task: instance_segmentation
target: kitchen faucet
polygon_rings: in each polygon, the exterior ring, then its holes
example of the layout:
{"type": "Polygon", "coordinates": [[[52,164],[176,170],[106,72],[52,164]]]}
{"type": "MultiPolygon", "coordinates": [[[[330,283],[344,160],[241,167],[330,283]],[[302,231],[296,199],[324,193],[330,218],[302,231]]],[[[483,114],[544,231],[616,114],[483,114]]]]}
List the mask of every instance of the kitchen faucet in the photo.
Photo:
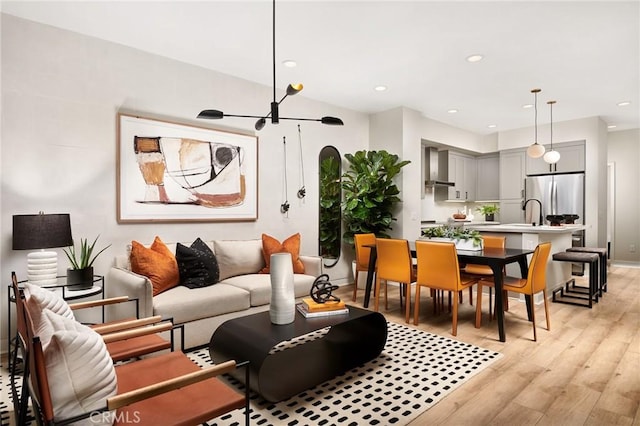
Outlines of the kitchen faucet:
{"type": "MultiPolygon", "coordinates": [[[[524,201],[522,208],[523,211],[526,211],[526,207],[529,201],[536,201],[539,205],[539,225],[544,225],[544,222],[542,210],[542,204],[540,200],[533,198],[524,201]]],[[[535,222],[534,225],[535,227],[535,222]]]]}

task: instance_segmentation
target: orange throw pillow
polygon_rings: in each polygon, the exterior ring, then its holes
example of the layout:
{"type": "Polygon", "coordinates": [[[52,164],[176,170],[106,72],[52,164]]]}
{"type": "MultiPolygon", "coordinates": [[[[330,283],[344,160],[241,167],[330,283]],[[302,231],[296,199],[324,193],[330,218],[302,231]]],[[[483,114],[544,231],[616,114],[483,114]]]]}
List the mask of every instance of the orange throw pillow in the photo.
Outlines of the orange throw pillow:
{"type": "Polygon", "coordinates": [[[270,259],[272,254],[276,253],[287,252],[291,254],[293,266],[293,272],[297,274],[304,274],[305,270],[304,265],[300,259],[299,255],[300,247],[300,234],[296,233],[285,240],[281,243],[276,239],[266,234],[262,234],[263,254],[266,266],[259,273],[270,273],[270,259]]]}
{"type": "Polygon", "coordinates": [[[136,241],[132,241],[131,257],[130,255],[132,272],[148,277],[152,283],[154,296],[179,284],[179,273],[177,263],[174,255],[157,235],[149,249],[136,241]]]}

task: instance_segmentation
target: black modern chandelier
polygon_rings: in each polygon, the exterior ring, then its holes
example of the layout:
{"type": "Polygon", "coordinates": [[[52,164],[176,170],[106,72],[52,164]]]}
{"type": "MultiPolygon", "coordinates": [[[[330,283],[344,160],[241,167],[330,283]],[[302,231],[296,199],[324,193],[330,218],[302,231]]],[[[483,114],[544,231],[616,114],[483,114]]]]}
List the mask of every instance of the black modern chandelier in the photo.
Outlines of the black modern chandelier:
{"type": "Polygon", "coordinates": [[[279,117],[279,106],[286,97],[294,95],[303,89],[303,84],[289,84],[286,90],[286,94],[278,101],[276,99],[276,55],[275,51],[276,47],[275,36],[275,0],[273,0],[272,26],[273,70],[273,100],[270,106],[270,110],[268,114],[264,116],[248,115],[226,114],[219,110],[209,109],[201,111],[196,118],[205,119],[221,119],[225,117],[256,118],[258,119],[255,124],[255,129],[259,131],[265,126],[267,118],[270,118],[272,124],[278,124],[280,120],[317,121],[327,125],[344,125],[343,121],[338,117],[325,116],[317,119],[305,118],[283,117],[279,117]]]}

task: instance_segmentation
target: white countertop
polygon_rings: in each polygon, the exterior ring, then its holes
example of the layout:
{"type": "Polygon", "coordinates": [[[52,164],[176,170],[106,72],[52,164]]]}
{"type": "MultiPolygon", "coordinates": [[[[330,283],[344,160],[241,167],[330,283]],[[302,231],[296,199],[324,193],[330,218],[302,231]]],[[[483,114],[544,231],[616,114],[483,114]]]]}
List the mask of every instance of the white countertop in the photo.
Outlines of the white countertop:
{"type": "Polygon", "coordinates": [[[513,224],[485,225],[466,224],[465,227],[474,229],[480,231],[493,232],[537,234],[542,233],[571,233],[588,228],[584,225],[578,224],[571,225],[565,224],[558,226],[551,226],[547,225],[537,226],[532,226],[531,224],[519,223],[514,223],[513,224]]]}

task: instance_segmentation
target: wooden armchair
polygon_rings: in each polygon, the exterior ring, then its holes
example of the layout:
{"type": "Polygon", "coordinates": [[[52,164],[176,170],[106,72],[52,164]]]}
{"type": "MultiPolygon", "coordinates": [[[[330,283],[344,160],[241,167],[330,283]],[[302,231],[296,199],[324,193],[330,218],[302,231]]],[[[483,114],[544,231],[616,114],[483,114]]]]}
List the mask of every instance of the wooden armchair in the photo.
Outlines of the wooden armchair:
{"type": "MultiPolygon", "coordinates": [[[[47,425],[68,424],[88,418],[94,425],[106,424],[123,425],[133,422],[142,425],[197,425],[236,409],[245,408],[245,424],[249,425],[249,382],[243,395],[215,377],[243,366],[232,360],[218,365],[201,369],[184,354],[178,351],[154,356],[140,360],[114,366],[101,336],[87,327],[79,325],[77,329],[61,327],[46,344],[34,332],[33,322],[28,309],[24,309],[23,327],[18,332],[24,348],[29,373],[28,388],[38,423],[47,425]]],[[[70,319],[58,316],[57,321],[71,323],[70,319]]],[[[250,377],[246,369],[246,381],[250,377]]]]}

